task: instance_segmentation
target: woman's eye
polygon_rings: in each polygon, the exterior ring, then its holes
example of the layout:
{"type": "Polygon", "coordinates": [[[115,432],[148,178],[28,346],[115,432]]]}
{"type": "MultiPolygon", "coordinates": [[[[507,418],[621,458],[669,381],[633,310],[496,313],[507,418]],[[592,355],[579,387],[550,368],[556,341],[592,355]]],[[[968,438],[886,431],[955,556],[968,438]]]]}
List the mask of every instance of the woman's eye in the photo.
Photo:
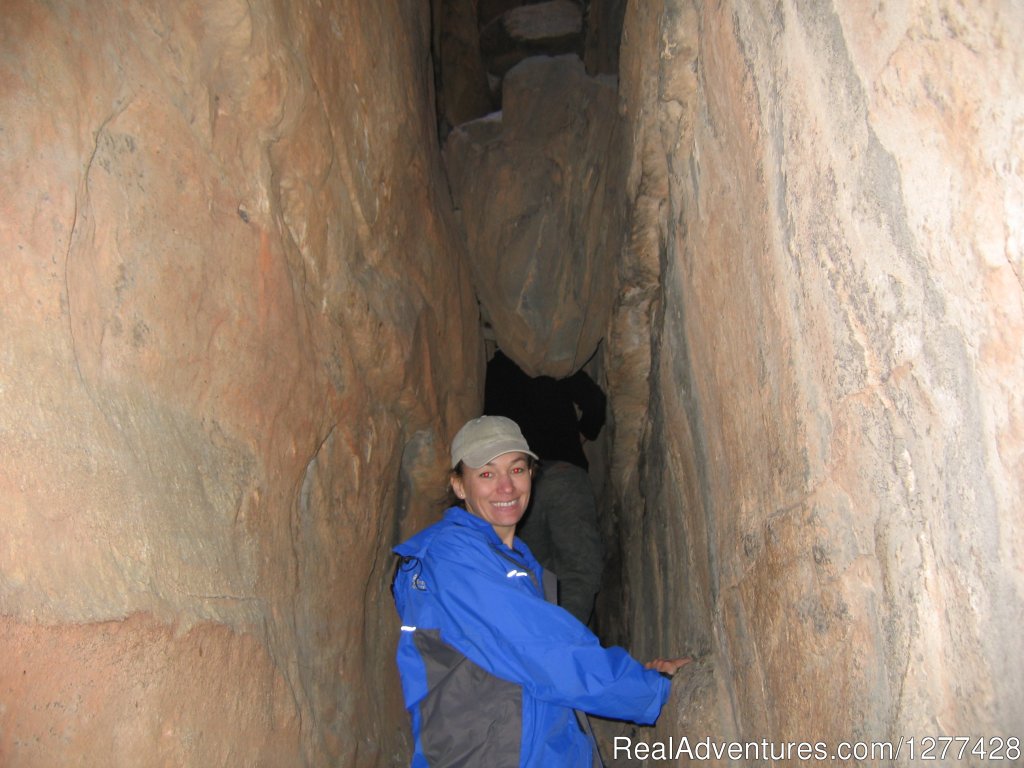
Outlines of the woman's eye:
{"type": "Polygon", "coordinates": [[[524,471],[522,467],[516,467],[512,469],[512,473],[515,474],[520,474],[524,471]]]}
{"type": "Polygon", "coordinates": [[[479,475],[481,478],[488,479],[493,476],[492,472],[486,471],[488,472],[483,472],[479,475]]]}

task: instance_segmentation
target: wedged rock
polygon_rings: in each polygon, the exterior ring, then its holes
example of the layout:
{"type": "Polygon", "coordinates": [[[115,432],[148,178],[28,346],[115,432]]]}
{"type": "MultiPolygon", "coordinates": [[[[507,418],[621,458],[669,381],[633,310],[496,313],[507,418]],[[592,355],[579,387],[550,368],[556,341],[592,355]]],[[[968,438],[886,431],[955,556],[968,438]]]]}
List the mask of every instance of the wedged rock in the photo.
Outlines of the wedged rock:
{"type": "Polygon", "coordinates": [[[508,73],[502,114],[461,126],[449,136],[444,152],[456,207],[460,210],[469,248],[470,265],[484,313],[492,323],[499,346],[531,374],[561,377],[576,371],[593,354],[603,334],[611,308],[614,265],[621,230],[619,136],[615,117],[616,91],[610,81],[588,77],[576,55],[530,58],[508,73]]]}
{"type": "Polygon", "coordinates": [[[481,26],[485,25],[503,14],[507,11],[525,4],[522,0],[475,0],[477,5],[476,12],[481,26]]]}
{"type": "Polygon", "coordinates": [[[506,12],[502,17],[504,29],[512,40],[521,44],[534,45],[542,45],[579,35],[582,30],[582,9],[579,3],[569,0],[553,0],[549,2],[526,5],[506,12]]]}
{"type": "Polygon", "coordinates": [[[480,34],[480,44],[489,73],[502,75],[525,58],[538,55],[555,55],[582,52],[583,13],[580,5],[572,0],[552,0],[548,2],[525,5],[510,9],[482,27],[480,34]]]}

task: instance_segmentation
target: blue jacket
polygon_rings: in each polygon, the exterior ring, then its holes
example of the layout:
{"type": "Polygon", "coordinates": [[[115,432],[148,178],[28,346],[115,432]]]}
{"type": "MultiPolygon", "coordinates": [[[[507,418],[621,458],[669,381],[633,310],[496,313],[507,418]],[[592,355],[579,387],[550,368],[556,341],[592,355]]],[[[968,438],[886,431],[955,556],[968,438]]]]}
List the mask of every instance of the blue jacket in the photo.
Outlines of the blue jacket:
{"type": "Polygon", "coordinates": [[[558,766],[591,768],[593,747],[575,719],[574,709],[604,717],[653,724],[670,693],[670,682],[657,672],[645,669],[621,647],[603,648],[595,635],[566,611],[544,600],[541,567],[518,538],[510,550],[486,521],[461,508],[447,509],[444,519],[394,549],[401,558],[392,588],[402,625],[397,655],[406,706],[410,714],[415,744],[412,767],[446,765],[548,768],[558,766]]]}

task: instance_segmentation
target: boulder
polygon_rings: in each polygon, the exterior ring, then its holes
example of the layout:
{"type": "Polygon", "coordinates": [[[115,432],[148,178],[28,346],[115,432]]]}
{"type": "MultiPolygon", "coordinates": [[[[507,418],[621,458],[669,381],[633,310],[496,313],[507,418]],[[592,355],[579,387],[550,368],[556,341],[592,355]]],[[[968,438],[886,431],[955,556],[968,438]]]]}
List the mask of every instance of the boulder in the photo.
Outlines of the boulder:
{"type": "Polygon", "coordinates": [[[589,77],[576,55],[529,58],[508,73],[502,113],[458,127],[448,138],[444,152],[454,199],[467,237],[470,264],[484,316],[492,323],[498,345],[531,375],[567,376],[590,359],[603,335],[611,308],[615,261],[621,235],[619,136],[615,114],[617,98],[613,80],[589,77]]]}
{"type": "Polygon", "coordinates": [[[500,76],[527,57],[539,55],[555,55],[575,52],[582,53],[583,37],[583,12],[581,6],[572,0],[552,0],[513,8],[483,26],[480,33],[480,44],[489,72],[500,76]]]}

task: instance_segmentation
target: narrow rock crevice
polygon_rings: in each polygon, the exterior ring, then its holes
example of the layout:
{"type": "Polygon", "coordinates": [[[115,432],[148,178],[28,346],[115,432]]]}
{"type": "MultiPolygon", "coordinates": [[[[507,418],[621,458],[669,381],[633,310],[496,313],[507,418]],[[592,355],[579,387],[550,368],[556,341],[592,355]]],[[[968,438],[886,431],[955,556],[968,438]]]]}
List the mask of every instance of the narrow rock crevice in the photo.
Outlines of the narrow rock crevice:
{"type": "MultiPolygon", "coordinates": [[[[670,0],[438,0],[397,3],[361,0],[140,3],[11,0],[0,20],[0,241],[5,258],[0,296],[0,765],[165,765],[407,766],[412,748],[394,657],[399,630],[389,590],[393,546],[438,519],[453,433],[482,408],[485,360],[496,343],[528,371],[564,377],[582,366],[609,392],[608,425],[588,451],[608,555],[596,629],[641,658],[692,653],[653,729],[601,721],[597,729],[610,767],[650,763],[616,737],[650,745],[822,743],[831,759],[839,745],[965,735],[988,751],[1024,734],[1024,585],[1019,564],[1024,545],[1024,293],[1022,289],[1020,145],[1024,92],[1015,41],[1024,38],[1019,11],[940,0],[933,6],[670,0]]],[[[717,765],[788,763],[746,755],[717,765]]]]}

